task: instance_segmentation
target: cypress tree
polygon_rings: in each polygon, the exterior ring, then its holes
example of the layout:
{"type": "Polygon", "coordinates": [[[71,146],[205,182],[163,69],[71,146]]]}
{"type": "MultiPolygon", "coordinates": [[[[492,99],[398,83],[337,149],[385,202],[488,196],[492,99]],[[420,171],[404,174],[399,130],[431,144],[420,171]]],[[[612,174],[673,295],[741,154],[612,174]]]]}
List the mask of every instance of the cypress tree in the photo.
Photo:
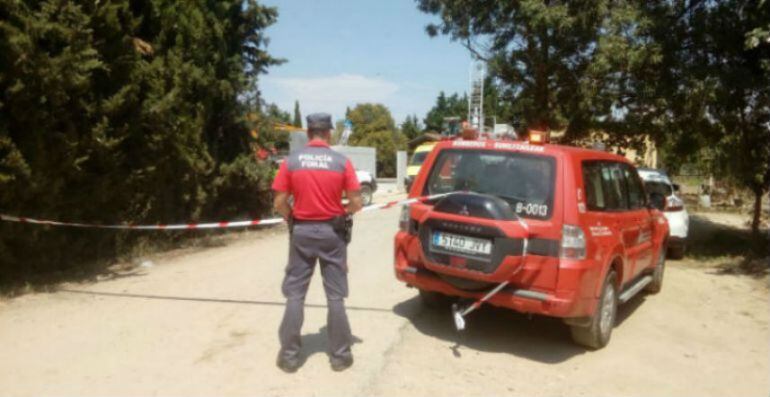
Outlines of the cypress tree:
{"type": "Polygon", "coordinates": [[[294,112],[293,121],[293,126],[301,128],[302,126],[302,119],[300,111],[299,102],[295,100],[294,112]]]}
{"type": "MultiPolygon", "coordinates": [[[[275,21],[277,12],[252,0],[192,1],[154,0],[116,0],[105,2],[54,0],[0,0],[0,137],[0,209],[4,212],[44,218],[96,222],[164,223],[243,214],[257,215],[267,207],[268,168],[251,160],[245,116],[250,93],[256,92],[256,77],[278,61],[266,53],[264,29],[275,21]]],[[[0,285],[15,279],[29,279],[37,274],[70,269],[101,258],[107,260],[132,248],[139,235],[67,229],[45,229],[0,222],[0,285]]]]}

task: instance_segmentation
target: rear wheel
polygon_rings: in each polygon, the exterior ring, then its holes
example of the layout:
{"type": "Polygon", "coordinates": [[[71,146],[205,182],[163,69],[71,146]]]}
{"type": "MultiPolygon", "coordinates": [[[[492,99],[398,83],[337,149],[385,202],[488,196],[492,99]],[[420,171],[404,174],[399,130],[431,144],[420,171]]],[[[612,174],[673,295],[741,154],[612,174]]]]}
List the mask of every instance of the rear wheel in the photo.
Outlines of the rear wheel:
{"type": "Polygon", "coordinates": [[[362,199],[362,205],[367,206],[371,204],[373,199],[373,191],[372,187],[368,184],[362,184],[360,187],[360,191],[362,199]]]}
{"type": "Polygon", "coordinates": [[[665,268],[666,251],[665,248],[661,250],[657,263],[653,273],[653,281],[648,284],[645,289],[648,293],[654,294],[659,292],[662,288],[663,277],[665,268]]]}
{"type": "Polygon", "coordinates": [[[607,345],[610,339],[615,322],[618,302],[617,298],[616,273],[612,269],[608,274],[604,281],[602,292],[598,306],[594,314],[590,319],[588,326],[575,325],[571,326],[571,334],[574,342],[592,349],[599,349],[607,345]]]}
{"type": "Polygon", "coordinates": [[[668,256],[672,259],[676,259],[678,260],[683,258],[685,254],[686,250],[686,246],[683,242],[682,244],[674,246],[669,247],[668,250],[668,256]]]}

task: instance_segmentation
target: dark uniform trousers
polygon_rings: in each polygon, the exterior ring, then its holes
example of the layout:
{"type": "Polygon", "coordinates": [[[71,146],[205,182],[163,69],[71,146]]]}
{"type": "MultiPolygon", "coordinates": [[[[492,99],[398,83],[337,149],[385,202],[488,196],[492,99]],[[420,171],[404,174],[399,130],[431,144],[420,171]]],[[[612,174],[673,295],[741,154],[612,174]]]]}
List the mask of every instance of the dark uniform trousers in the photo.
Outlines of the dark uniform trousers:
{"type": "Polygon", "coordinates": [[[327,326],[330,359],[334,362],[346,359],[351,356],[351,345],[352,337],[349,322],[345,311],[344,300],[348,294],[347,265],[347,246],[343,238],[333,228],[331,224],[322,222],[298,223],[294,225],[290,241],[289,261],[282,287],[282,291],[287,300],[284,316],[279,331],[281,347],[281,357],[287,360],[298,360],[301,344],[301,329],[304,317],[304,302],[317,259],[320,263],[320,267],[328,305],[327,326]]]}

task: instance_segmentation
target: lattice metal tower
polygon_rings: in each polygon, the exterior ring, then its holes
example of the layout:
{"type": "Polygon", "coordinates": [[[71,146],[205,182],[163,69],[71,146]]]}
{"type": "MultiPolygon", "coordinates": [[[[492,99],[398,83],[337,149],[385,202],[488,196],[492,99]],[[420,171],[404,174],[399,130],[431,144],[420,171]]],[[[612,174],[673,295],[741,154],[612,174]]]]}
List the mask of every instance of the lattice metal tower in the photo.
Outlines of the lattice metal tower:
{"type": "Polygon", "coordinates": [[[471,127],[476,129],[480,132],[483,132],[484,122],[483,106],[484,90],[484,82],[486,74],[486,64],[479,60],[475,61],[472,61],[470,71],[470,93],[468,103],[468,120],[471,127]]]}

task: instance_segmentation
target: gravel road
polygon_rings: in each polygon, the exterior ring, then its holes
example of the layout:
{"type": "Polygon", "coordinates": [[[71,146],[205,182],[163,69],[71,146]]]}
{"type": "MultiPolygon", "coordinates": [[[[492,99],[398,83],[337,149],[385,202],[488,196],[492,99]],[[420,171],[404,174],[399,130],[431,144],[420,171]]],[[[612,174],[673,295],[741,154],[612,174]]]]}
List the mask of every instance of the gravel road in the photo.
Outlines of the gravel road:
{"type": "Polygon", "coordinates": [[[347,303],[356,343],[354,347],[355,365],[343,373],[331,372],[325,352],[325,301],[319,278],[314,279],[307,302],[303,341],[308,360],[298,372],[289,376],[276,368],[277,330],[284,307],[279,287],[287,254],[287,237],[283,228],[248,233],[219,247],[173,252],[154,257],[152,267],[140,267],[99,282],[65,284],[55,293],[32,294],[0,301],[0,396],[52,395],[115,396],[142,395],[336,395],[412,395],[643,396],[767,396],[770,390],[770,341],[767,279],[718,274],[713,267],[726,258],[697,262],[691,259],[669,262],[662,293],[652,296],[638,296],[620,309],[619,322],[608,348],[593,353],[571,344],[567,327],[557,320],[523,315],[487,307],[470,316],[467,331],[461,335],[454,331],[449,313],[422,309],[414,291],[395,281],[392,268],[392,237],[397,227],[398,209],[358,215],[350,256],[351,296],[347,303]]]}

